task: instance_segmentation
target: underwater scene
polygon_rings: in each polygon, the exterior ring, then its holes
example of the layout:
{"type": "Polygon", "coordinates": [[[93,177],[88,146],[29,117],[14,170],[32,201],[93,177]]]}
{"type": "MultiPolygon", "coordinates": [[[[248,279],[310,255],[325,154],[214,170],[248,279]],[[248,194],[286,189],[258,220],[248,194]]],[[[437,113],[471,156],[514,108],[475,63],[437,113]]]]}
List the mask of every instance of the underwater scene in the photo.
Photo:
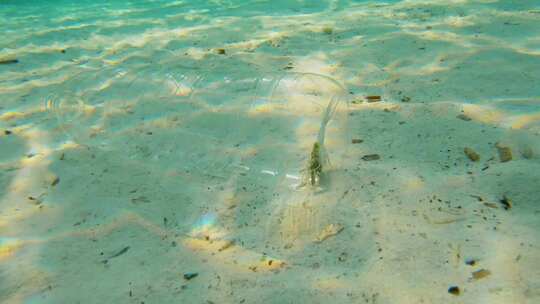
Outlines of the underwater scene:
{"type": "Polygon", "coordinates": [[[38,1],[0,0],[0,304],[112,303],[147,304],[162,303],[217,304],[240,303],[348,303],[393,304],[445,303],[540,304],[540,0],[479,0],[224,0],[38,1]]]}

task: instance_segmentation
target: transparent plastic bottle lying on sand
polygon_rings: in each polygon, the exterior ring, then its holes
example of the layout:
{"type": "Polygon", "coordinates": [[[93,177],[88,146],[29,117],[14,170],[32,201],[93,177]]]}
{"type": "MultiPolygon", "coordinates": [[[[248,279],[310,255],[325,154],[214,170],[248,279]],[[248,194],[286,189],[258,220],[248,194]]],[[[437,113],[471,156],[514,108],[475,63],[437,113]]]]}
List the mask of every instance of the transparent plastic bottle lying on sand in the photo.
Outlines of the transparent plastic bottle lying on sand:
{"type": "Polygon", "coordinates": [[[270,215],[267,220],[265,231],[267,242],[277,248],[301,249],[306,243],[316,241],[323,228],[331,224],[335,215],[331,208],[340,196],[332,185],[339,183],[340,173],[343,169],[343,162],[348,144],[347,107],[346,90],[331,78],[315,74],[286,74],[274,82],[269,98],[262,98],[255,101],[251,111],[269,110],[274,115],[288,117],[294,140],[276,156],[285,164],[280,182],[275,188],[281,195],[270,201],[268,208],[270,215]]]}
{"type": "MultiPolygon", "coordinates": [[[[202,218],[213,218],[214,227],[205,224],[209,236],[202,233],[199,224],[195,224],[192,233],[192,237],[219,238],[236,238],[246,236],[263,238],[268,246],[279,248],[298,242],[302,243],[316,241],[322,229],[331,224],[334,217],[331,210],[340,198],[331,186],[343,178],[343,160],[348,144],[347,107],[346,92],[342,86],[331,78],[322,75],[303,73],[289,73],[280,75],[270,74],[251,78],[212,80],[199,78],[187,101],[204,109],[206,123],[217,127],[206,131],[205,136],[213,136],[221,141],[223,155],[233,155],[224,170],[215,174],[227,177],[221,186],[223,190],[214,204],[206,207],[202,218]],[[253,221],[258,223],[249,229],[237,230],[238,224],[253,221]],[[235,117],[226,126],[218,122],[229,115],[235,117]],[[257,204],[257,211],[246,212],[247,205],[257,204]]],[[[200,169],[209,172],[209,168],[200,169]]]]}

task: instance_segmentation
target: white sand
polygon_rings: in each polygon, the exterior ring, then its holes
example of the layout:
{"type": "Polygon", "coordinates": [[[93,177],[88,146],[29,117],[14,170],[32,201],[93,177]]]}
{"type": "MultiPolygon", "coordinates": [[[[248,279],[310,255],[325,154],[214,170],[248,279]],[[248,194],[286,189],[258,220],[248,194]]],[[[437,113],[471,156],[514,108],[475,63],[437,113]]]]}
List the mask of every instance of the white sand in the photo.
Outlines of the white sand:
{"type": "Polygon", "coordinates": [[[0,303],[513,303],[540,303],[540,130],[540,8],[536,1],[408,1],[390,3],[342,1],[177,1],[119,4],[86,3],[45,7],[6,3],[0,5],[0,26],[5,33],[0,42],[0,60],[18,59],[18,63],[0,64],[0,303]],[[332,95],[342,99],[327,128],[324,144],[327,154],[320,187],[297,186],[306,181],[308,157],[319,130],[321,117],[332,95]],[[501,162],[497,144],[511,149],[513,160],[501,162]],[[477,152],[481,159],[474,163],[463,153],[466,146],[477,152]],[[473,271],[488,270],[488,276],[474,280],[473,271]],[[368,95],[381,95],[382,101],[365,103],[368,95]],[[460,295],[449,294],[450,286],[459,286],[460,295]],[[506,211],[501,200],[510,199],[511,207],[506,211]],[[379,160],[362,159],[378,153],[379,160]],[[198,273],[188,281],[183,275],[198,273]]]}

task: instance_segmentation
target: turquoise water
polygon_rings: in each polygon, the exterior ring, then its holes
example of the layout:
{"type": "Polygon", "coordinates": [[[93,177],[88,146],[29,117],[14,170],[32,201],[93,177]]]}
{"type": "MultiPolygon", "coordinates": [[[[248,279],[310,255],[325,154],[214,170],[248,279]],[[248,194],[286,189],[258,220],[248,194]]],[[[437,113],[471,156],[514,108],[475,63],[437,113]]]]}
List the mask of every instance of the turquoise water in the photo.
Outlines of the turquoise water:
{"type": "Polygon", "coordinates": [[[443,0],[377,1],[1,1],[0,10],[0,303],[539,303],[540,273],[536,264],[540,256],[540,172],[540,4],[536,1],[443,0]]]}

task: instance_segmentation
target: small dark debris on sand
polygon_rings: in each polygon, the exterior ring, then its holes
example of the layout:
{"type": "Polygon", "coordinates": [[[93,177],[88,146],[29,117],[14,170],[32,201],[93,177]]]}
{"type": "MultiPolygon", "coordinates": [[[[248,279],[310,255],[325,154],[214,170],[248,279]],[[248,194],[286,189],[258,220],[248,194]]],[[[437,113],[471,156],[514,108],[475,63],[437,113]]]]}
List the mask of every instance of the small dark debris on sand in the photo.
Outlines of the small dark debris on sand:
{"type": "Polygon", "coordinates": [[[369,161],[378,160],[380,159],[380,156],[377,154],[367,154],[369,155],[365,155],[361,158],[365,161],[369,161]]]}
{"type": "Polygon", "coordinates": [[[449,293],[456,296],[460,295],[460,288],[457,286],[452,286],[448,288],[448,293],[449,293]]]}
{"type": "Polygon", "coordinates": [[[294,68],[294,65],[292,63],[288,63],[283,69],[285,70],[289,70],[294,68]]]}
{"type": "Polygon", "coordinates": [[[472,119],[468,116],[464,114],[460,114],[456,116],[456,118],[466,121],[471,121],[472,119]]]}
{"type": "Polygon", "coordinates": [[[466,265],[473,266],[477,264],[477,261],[474,259],[467,259],[465,262],[466,265]]]}
{"type": "Polygon", "coordinates": [[[352,139],[351,143],[354,144],[358,144],[363,142],[363,140],[361,139],[352,139]]]}
{"type": "Polygon", "coordinates": [[[512,202],[505,194],[500,201],[500,202],[505,210],[508,210],[512,208],[512,202]]]}
{"type": "Polygon", "coordinates": [[[127,246],[123,248],[116,253],[112,255],[108,258],[101,261],[102,263],[107,264],[109,259],[115,258],[120,256],[126,253],[130,248],[130,246],[127,246]]]}
{"type": "Polygon", "coordinates": [[[534,152],[531,147],[526,147],[521,150],[521,155],[526,159],[532,159],[534,156],[534,152]]]}
{"type": "Polygon", "coordinates": [[[190,280],[198,276],[198,273],[192,272],[188,273],[185,273],[183,276],[185,280],[190,280]]]}
{"type": "Polygon", "coordinates": [[[377,95],[370,95],[366,96],[366,99],[368,103],[378,102],[381,101],[381,96],[377,95]]]}
{"type": "Polygon", "coordinates": [[[484,200],[481,196],[475,195],[470,195],[471,197],[476,198],[479,202],[483,202],[484,200]]]}
{"type": "Polygon", "coordinates": [[[39,205],[42,204],[42,200],[39,197],[29,196],[28,199],[30,201],[35,205],[39,205]]]}
{"type": "Polygon", "coordinates": [[[234,240],[229,240],[225,242],[218,250],[220,252],[226,250],[230,248],[234,245],[236,241],[234,240]]]}
{"type": "Polygon", "coordinates": [[[226,53],[225,49],[221,48],[219,48],[215,50],[217,54],[222,55],[226,55],[226,53]]]}
{"type": "Polygon", "coordinates": [[[401,102],[407,103],[405,102],[410,102],[411,98],[406,96],[404,96],[401,98],[401,102]]]}
{"type": "Polygon", "coordinates": [[[0,60],[0,65],[14,64],[19,62],[19,60],[17,59],[3,59],[5,60],[0,60]]]}
{"type": "Polygon", "coordinates": [[[9,130],[5,130],[4,133],[6,135],[11,135],[12,133],[13,132],[9,130]]]}

